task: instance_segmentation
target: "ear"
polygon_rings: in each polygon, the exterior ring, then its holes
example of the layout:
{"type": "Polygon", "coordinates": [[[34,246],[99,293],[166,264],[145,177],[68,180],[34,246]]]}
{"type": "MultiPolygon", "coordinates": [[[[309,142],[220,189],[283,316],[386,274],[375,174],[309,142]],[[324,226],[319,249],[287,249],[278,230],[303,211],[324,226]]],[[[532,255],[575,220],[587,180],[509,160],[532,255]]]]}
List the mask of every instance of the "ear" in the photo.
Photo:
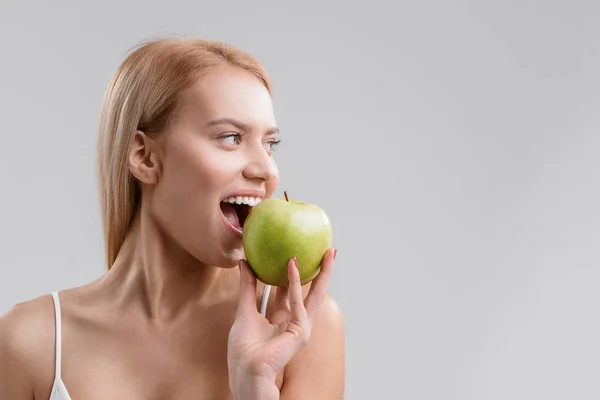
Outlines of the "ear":
{"type": "Polygon", "coordinates": [[[128,157],[128,167],[134,177],[142,183],[153,185],[158,183],[160,172],[160,167],[157,143],[144,132],[137,130],[134,134],[130,146],[128,157]]]}

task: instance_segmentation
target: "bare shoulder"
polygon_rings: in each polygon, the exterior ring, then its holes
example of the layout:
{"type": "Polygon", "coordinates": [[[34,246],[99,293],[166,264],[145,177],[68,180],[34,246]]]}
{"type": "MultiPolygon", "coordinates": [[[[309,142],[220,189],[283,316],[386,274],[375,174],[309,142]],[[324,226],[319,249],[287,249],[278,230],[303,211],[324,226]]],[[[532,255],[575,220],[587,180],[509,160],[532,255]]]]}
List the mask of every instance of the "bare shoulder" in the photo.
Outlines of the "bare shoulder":
{"type": "Polygon", "coordinates": [[[323,324],[329,327],[334,327],[340,329],[340,333],[343,333],[343,314],[341,308],[338,303],[335,299],[331,294],[326,294],[323,301],[319,315],[317,319],[318,323],[323,324]]]}
{"type": "Polygon", "coordinates": [[[289,399],[303,398],[316,400],[323,399],[340,400],[344,398],[345,392],[345,331],[342,311],[338,302],[328,293],[324,298],[319,313],[314,322],[308,342],[292,359],[285,368],[284,383],[281,395],[282,400],[289,399]]]}
{"type": "MultiPolygon", "coordinates": [[[[54,355],[54,305],[50,295],[45,295],[34,299],[17,304],[0,317],[0,398],[31,399],[40,382],[39,378],[48,372],[49,366],[53,365],[54,355]]],[[[53,376],[49,376],[50,381],[53,376]]]]}
{"type": "MultiPolygon", "coordinates": [[[[335,298],[331,294],[326,293],[323,300],[319,313],[314,323],[311,339],[315,337],[314,341],[319,341],[319,332],[327,332],[326,337],[331,338],[334,333],[338,338],[344,340],[344,322],[342,310],[335,298]],[[317,335],[313,335],[315,330],[317,335]]],[[[267,311],[273,310],[276,294],[279,287],[272,287],[269,294],[268,305],[267,311]]],[[[259,282],[258,287],[259,296],[258,297],[258,304],[264,292],[265,285],[259,282]]],[[[309,283],[302,287],[303,296],[305,299],[310,290],[311,284],[309,283]]],[[[266,316],[269,316],[269,311],[266,316]]]]}
{"type": "MultiPolygon", "coordinates": [[[[317,316],[314,323],[307,347],[310,347],[312,342],[312,349],[322,346],[318,343],[323,343],[327,346],[333,345],[333,349],[343,350],[345,336],[344,321],[342,310],[338,303],[332,295],[328,293],[326,293],[317,316]]],[[[335,355],[343,355],[343,353],[335,355]]]]}

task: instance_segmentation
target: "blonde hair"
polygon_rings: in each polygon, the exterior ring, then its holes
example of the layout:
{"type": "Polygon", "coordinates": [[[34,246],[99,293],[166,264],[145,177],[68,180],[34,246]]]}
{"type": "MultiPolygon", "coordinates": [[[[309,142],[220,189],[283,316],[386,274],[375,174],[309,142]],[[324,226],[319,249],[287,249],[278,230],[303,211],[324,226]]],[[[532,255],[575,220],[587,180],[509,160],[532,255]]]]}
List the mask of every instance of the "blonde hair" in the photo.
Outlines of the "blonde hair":
{"type": "Polygon", "coordinates": [[[185,91],[193,85],[199,77],[216,67],[226,64],[242,68],[254,74],[271,93],[271,86],[266,71],[251,55],[224,43],[193,38],[170,38],[145,42],[126,57],[110,82],[105,93],[99,122],[98,155],[99,192],[100,196],[106,260],[109,270],[113,264],[128,232],[141,195],[139,184],[129,171],[127,160],[129,146],[135,131],[140,130],[150,135],[156,135],[164,131],[169,125],[185,91]]]}

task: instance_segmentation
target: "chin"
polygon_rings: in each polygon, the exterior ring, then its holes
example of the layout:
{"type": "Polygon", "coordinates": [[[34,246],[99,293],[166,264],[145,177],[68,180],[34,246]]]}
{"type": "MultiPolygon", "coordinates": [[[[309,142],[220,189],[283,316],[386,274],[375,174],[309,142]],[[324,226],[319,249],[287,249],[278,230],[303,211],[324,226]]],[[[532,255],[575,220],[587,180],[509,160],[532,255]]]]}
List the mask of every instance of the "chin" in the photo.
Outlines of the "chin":
{"type": "Polygon", "coordinates": [[[230,249],[223,249],[223,252],[219,255],[217,255],[205,264],[211,265],[215,267],[227,269],[235,268],[238,266],[239,260],[245,257],[245,254],[242,247],[238,248],[230,249]]]}
{"type": "Polygon", "coordinates": [[[230,268],[237,267],[240,259],[245,258],[245,254],[242,247],[241,247],[237,249],[234,249],[226,255],[227,257],[226,264],[222,267],[226,268],[230,268]]]}

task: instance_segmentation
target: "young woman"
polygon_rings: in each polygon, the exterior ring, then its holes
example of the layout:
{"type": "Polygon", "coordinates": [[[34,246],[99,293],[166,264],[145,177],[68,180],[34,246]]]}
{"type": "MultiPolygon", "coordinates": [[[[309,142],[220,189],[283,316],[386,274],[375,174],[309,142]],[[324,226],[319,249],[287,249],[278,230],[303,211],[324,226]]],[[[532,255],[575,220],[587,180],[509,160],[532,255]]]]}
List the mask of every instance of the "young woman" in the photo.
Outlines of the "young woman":
{"type": "Polygon", "coordinates": [[[273,109],[270,82],[261,65],[246,53],[222,43],[192,39],[167,39],[149,42],[132,52],[119,68],[107,90],[102,109],[99,133],[99,171],[101,202],[108,269],[99,279],[83,286],[49,294],[14,306],[0,321],[0,399],[20,400],[113,399],[262,399],[340,399],[344,398],[345,356],[343,322],[339,308],[326,291],[336,252],[333,248],[324,255],[320,274],[309,284],[301,286],[294,258],[288,263],[289,288],[273,288],[266,300],[266,317],[259,312],[264,287],[245,263],[241,237],[243,218],[249,207],[273,194],[279,179],[273,154],[279,135],[273,109]]]}

